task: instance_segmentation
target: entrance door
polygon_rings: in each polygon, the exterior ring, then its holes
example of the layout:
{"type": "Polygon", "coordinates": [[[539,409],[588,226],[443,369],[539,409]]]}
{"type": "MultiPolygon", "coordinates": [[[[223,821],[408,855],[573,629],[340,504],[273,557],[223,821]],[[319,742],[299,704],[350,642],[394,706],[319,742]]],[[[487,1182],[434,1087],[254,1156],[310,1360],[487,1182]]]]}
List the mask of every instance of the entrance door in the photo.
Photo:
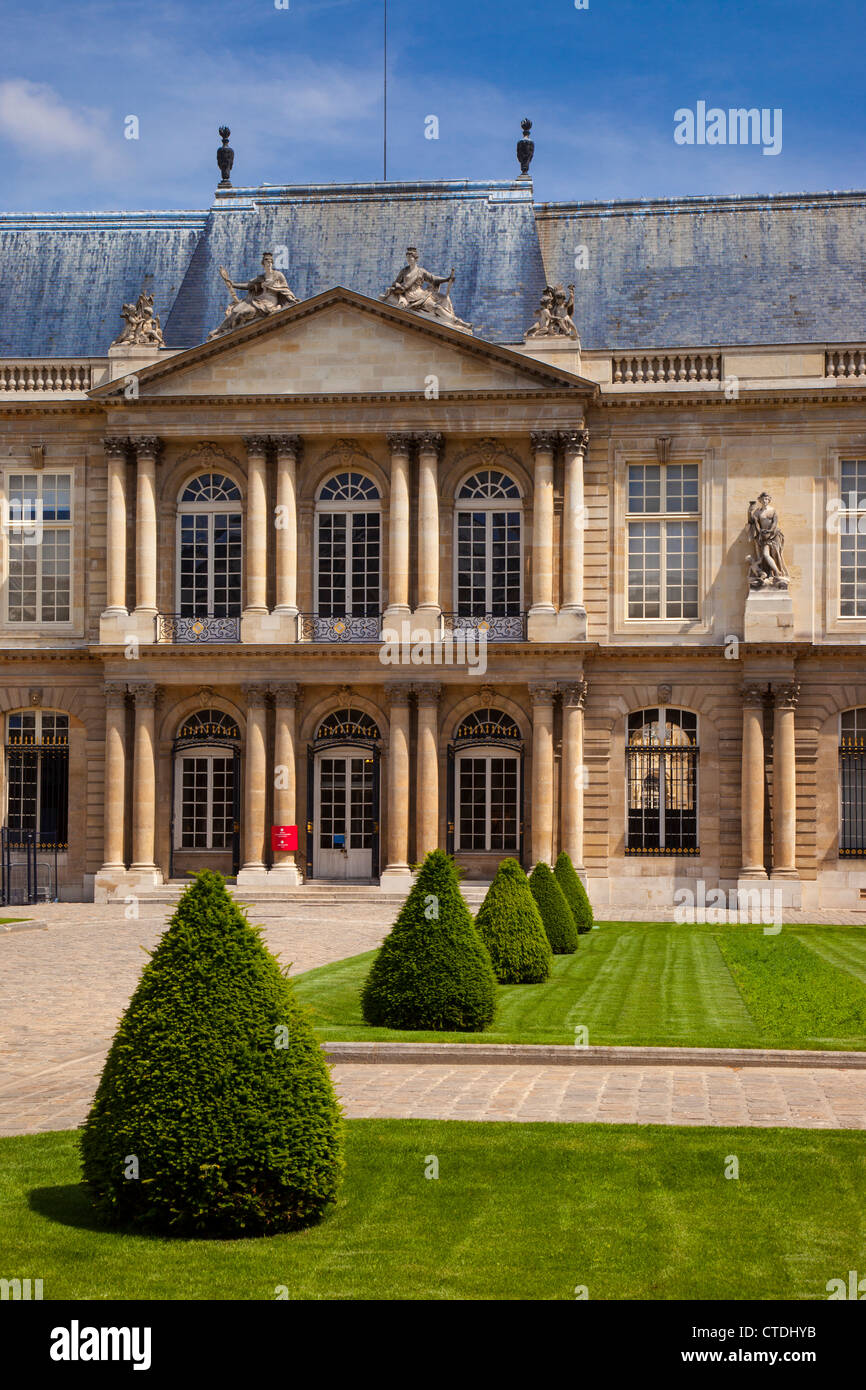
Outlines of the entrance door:
{"type": "Polygon", "coordinates": [[[371,752],[329,751],[317,754],[316,763],[314,841],[314,872],[316,877],[332,880],[370,880],[373,874],[374,818],[374,760],[371,752]]]}

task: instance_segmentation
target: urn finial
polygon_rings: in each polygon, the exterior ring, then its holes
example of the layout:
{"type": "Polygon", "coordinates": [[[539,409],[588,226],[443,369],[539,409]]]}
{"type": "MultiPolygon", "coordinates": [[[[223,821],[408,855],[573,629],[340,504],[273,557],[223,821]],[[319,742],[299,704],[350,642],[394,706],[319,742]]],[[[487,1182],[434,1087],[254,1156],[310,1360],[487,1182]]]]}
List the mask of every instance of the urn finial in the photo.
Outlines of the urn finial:
{"type": "Polygon", "coordinates": [[[230,176],[234,159],[234,152],[228,143],[231,132],[229,127],[221,126],[218,131],[222,139],[222,146],[216,151],[216,157],[221,175],[221,180],[218,187],[223,188],[231,188],[230,176]]]}
{"type": "Polygon", "coordinates": [[[532,126],[532,121],[525,117],[521,123],[523,138],[517,142],[517,155],[520,165],[522,175],[528,175],[535,148],[534,141],[529,137],[532,126]]]}

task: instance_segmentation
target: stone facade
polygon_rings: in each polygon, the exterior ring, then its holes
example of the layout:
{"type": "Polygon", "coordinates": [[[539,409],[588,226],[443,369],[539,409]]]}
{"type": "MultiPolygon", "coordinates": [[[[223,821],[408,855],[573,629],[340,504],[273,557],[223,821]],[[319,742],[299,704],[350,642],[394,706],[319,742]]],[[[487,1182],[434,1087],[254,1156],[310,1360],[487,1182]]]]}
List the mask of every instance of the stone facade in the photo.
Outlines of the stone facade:
{"type": "MultiPolygon", "coordinates": [[[[337,287],[207,342],[181,350],[139,346],[86,360],[87,384],[49,363],[0,375],[5,592],[0,619],[0,714],[5,722],[4,823],[13,842],[27,817],[7,783],[42,777],[23,769],[16,714],[33,709],[67,715],[68,826],[56,853],[61,897],[102,899],[144,892],[200,866],[215,866],[247,886],[294,888],[305,879],[365,879],[402,890],[415,863],[437,844],[453,850],[471,878],[486,879],[504,853],[550,862],[566,847],[601,910],[671,903],[676,889],[703,881],[707,890],[766,885],[803,908],[856,908],[866,887],[866,849],[841,855],[841,716],[866,706],[866,594],[853,617],[840,573],[844,529],[831,525],[851,462],[866,457],[866,359],[858,345],[817,344],[583,351],[573,339],[495,342],[337,287]],[[696,534],[696,598],[677,616],[634,616],[636,528],[666,510],[629,510],[636,478],[694,480],[695,491],[662,532],[668,585],[682,536],[696,534]],[[70,541],[66,616],[31,620],[13,611],[27,563],[19,554],[14,489],[37,490],[58,474],[71,479],[69,513],[50,513],[34,549],[61,521],[70,541]],[[780,606],[755,611],[748,584],[748,504],[765,489],[776,500],[791,583],[780,606]],[[356,596],[341,609],[332,570],[341,545],[356,596]],[[665,767],[634,719],[669,730],[665,767]],[[298,850],[272,849],[270,826],[298,826],[298,850]],[[460,491],[482,475],[490,500],[461,500],[460,491]],[[511,597],[485,602],[510,564],[511,597]],[[201,478],[212,480],[210,502],[186,498],[201,478]],[[327,488],[357,488],[347,502],[327,488]],[[656,796],[670,817],[666,841],[656,796]]],[[[52,574],[40,558],[38,606],[52,574]]]]}

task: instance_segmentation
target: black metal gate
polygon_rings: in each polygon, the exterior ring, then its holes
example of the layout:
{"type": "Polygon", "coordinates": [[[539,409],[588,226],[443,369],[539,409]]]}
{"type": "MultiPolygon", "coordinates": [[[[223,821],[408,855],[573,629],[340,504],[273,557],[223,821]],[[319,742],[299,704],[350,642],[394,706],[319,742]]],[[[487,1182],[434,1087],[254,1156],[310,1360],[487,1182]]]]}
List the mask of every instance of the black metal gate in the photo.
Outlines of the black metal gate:
{"type": "Polygon", "coordinates": [[[5,826],[0,831],[0,900],[3,906],[32,904],[37,901],[39,889],[36,852],[36,830],[11,830],[5,826]]]}

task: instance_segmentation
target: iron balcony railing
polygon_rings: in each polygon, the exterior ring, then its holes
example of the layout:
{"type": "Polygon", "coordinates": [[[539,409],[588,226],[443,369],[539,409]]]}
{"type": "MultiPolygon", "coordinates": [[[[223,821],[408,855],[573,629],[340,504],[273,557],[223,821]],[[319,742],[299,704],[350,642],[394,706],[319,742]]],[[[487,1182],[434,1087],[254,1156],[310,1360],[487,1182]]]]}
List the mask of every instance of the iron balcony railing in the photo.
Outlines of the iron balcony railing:
{"type": "Polygon", "coordinates": [[[381,641],[382,619],[380,614],[362,617],[347,615],[325,616],[317,614],[299,614],[298,640],[304,642],[327,643],[352,642],[377,642],[381,641]]]}
{"type": "Polygon", "coordinates": [[[506,615],[489,613],[472,615],[449,613],[442,613],[442,629],[444,634],[455,635],[462,633],[475,633],[486,641],[524,641],[526,637],[526,613],[521,613],[506,615]]]}
{"type": "Polygon", "coordinates": [[[159,614],[158,619],[157,641],[169,643],[235,643],[240,641],[240,616],[218,617],[206,615],[159,614]]]}

